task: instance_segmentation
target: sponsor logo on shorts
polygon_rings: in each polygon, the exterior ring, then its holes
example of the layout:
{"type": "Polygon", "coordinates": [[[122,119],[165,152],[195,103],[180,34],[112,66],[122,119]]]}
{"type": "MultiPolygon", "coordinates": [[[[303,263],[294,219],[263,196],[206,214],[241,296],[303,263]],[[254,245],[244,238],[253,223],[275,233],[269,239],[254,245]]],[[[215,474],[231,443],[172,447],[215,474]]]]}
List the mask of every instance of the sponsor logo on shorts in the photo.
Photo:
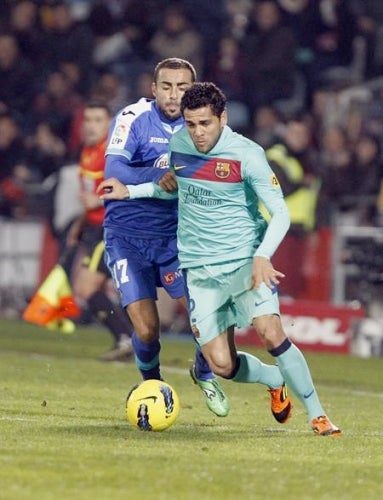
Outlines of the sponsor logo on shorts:
{"type": "Polygon", "coordinates": [[[169,285],[175,282],[176,277],[174,272],[167,272],[163,277],[164,282],[169,285]]]}

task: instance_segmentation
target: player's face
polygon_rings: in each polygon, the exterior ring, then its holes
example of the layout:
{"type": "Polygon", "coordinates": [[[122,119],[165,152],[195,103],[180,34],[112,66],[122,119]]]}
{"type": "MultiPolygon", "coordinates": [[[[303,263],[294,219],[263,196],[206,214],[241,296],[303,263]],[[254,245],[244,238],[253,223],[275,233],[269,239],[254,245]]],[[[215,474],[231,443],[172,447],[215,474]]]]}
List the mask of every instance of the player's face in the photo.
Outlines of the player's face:
{"type": "Polygon", "coordinates": [[[90,108],[84,110],[83,129],[83,138],[85,145],[90,146],[96,145],[100,142],[107,136],[110,123],[110,118],[106,110],[102,108],[90,108]]]}
{"type": "Polygon", "coordinates": [[[184,93],[192,84],[192,75],[190,71],[186,69],[171,69],[163,68],[159,70],[157,81],[152,84],[152,91],[158,106],[162,113],[168,118],[172,120],[175,120],[181,116],[180,107],[181,99],[184,93]]]}
{"type": "Polygon", "coordinates": [[[190,136],[197,150],[202,153],[207,153],[213,148],[218,141],[222,131],[227,122],[227,115],[225,110],[220,117],[214,115],[210,105],[193,110],[187,109],[184,110],[184,117],[186,126],[190,136]]]}

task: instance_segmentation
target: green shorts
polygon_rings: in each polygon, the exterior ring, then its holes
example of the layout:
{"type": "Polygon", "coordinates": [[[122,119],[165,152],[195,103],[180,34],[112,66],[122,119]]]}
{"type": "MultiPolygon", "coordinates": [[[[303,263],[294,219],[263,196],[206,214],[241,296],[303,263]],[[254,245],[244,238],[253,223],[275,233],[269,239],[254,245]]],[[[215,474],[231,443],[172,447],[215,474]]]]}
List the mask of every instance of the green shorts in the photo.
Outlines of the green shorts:
{"type": "Polygon", "coordinates": [[[192,330],[198,344],[202,346],[212,340],[231,326],[244,327],[251,325],[253,318],[270,314],[280,314],[278,294],[276,287],[272,290],[263,283],[258,289],[250,289],[253,259],[243,259],[242,260],[216,265],[208,265],[187,270],[186,275],[189,298],[190,318],[192,330]]]}

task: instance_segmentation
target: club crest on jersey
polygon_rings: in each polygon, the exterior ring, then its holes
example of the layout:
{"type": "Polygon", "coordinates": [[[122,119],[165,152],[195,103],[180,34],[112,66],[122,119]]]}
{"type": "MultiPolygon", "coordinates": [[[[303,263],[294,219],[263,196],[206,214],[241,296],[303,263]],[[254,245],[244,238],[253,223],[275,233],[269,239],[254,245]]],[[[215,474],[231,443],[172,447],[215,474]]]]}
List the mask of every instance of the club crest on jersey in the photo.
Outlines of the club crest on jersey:
{"type": "Polygon", "coordinates": [[[229,177],[231,172],[231,167],[229,162],[217,162],[215,166],[215,176],[221,179],[224,179],[229,177]]]}
{"type": "Polygon", "coordinates": [[[157,168],[164,169],[169,167],[168,154],[166,153],[164,153],[157,158],[154,163],[154,167],[157,168]]]}
{"type": "Polygon", "coordinates": [[[272,174],[271,177],[271,183],[273,187],[279,187],[280,185],[278,180],[275,174],[272,174]]]}
{"type": "Polygon", "coordinates": [[[192,333],[195,338],[199,338],[200,337],[200,333],[198,327],[197,328],[196,324],[192,324],[191,327],[192,333]]]}

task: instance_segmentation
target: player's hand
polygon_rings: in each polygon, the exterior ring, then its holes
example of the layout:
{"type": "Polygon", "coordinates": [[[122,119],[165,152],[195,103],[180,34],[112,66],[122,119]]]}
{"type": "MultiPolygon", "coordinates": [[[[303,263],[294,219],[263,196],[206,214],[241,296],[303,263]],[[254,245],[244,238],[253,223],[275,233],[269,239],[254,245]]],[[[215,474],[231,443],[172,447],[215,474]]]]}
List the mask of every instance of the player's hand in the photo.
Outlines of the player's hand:
{"type": "Polygon", "coordinates": [[[272,289],[276,285],[280,284],[279,278],[283,278],[286,276],[284,274],[274,269],[269,259],[264,257],[258,256],[253,258],[252,278],[251,289],[255,288],[259,288],[262,283],[265,283],[268,287],[272,289]]]}
{"type": "Polygon", "coordinates": [[[86,210],[92,210],[98,208],[104,204],[100,201],[100,197],[96,194],[91,192],[83,192],[81,193],[80,194],[80,200],[83,206],[86,210]]]}
{"type": "Polygon", "coordinates": [[[169,171],[164,174],[164,175],[159,181],[158,183],[161,188],[165,191],[169,193],[171,193],[177,190],[178,188],[176,176],[173,171],[169,171]]]}
{"type": "Polygon", "coordinates": [[[128,188],[116,178],[110,178],[101,182],[96,191],[99,196],[100,200],[123,200],[129,198],[130,194],[128,188]]]}

